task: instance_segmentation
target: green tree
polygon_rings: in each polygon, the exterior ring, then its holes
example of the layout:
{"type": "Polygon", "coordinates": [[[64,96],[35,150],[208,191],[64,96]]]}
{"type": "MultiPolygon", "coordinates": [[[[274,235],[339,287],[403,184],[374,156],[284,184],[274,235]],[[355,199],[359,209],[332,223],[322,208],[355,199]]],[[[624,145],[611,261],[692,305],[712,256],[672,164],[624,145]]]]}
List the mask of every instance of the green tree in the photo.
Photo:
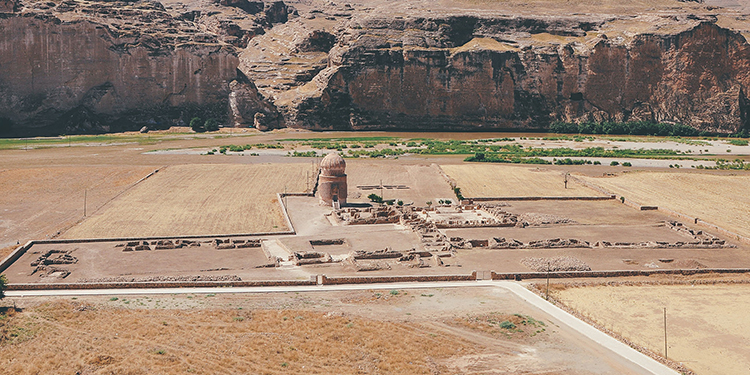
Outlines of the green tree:
{"type": "Polygon", "coordinates": [[[199,117],[195,117],[191,119],[190,124],[190,126],[194,132],[205,132],[206,129],[205,129],[203,120],[199,117]]]}
{"type": "Polygon", "coordinates": [[[220,130],[219,129],[219,125],[216,119],[212,118],[209,118],[204,124],[204,126],[205,130],[211,132],[220,130]]]}

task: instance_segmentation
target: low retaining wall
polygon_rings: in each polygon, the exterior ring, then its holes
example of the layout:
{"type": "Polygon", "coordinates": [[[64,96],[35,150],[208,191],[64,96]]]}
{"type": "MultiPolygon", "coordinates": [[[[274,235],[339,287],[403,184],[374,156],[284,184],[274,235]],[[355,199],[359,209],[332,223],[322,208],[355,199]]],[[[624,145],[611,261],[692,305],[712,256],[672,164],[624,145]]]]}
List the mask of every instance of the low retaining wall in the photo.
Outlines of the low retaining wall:
{"type": "Polygon", "coordinates": [[[750,273],[750,268],[707,268],[703,269],[670,269],[648,270],[625,270],[603,271],[581,271],[547,272],[502,273],[491,272],[491,280],[510,280],[537,279],[552,278],[556,279],[563,278],[595,278],[614,277],[637,276],[648,276],[661,274],[668,275],[689,275],[713,273],[750,273]]]}
{"type": "Polygon", "coordinates": [[[7,290],[23,291],[24,290],[68,290],[91,289],[135,289],[158,288],[187,288],[210,287],[254,287],[277,286],[294,286],[317,285],[316,277],[311,277],[311,280],[274,280],[252,281],[194,281],[172,282],[122,282],[100,283],[71,283],[49,284],[36,283],[18,284],[8,284],[7,290]]]}
{"type": "Polygon", "coordinates": [[[615,195],[610,195],[606,196],[573,196],[569,197],[565,196],[552,196],[548,197],[540,196],[516,197],[486,197],[466,198],[464,199],[473,202],[496,201],[532,201],[547,200],[570,201],[594,201],[611,200],[616,198],[615,195]]]}
{"type": "Polygon", "coordinates": [[[373,276],[329,277],[322,275],[319,277],[322,285],[356,284],[375,283],[387,283],[410,282],[426,282],[449,281],[476,281],[478,272],[474,271],[468,275],[427,275],[405,276],[373,276]]]}
{"type": "Polygon", "coordinates": [[[4,259],[0,264],[0,274],[3,272],[22,256],[28,249],[32,247],[35,242],[33,241],[29,241],[24,245],[16,249],[4,259]]]}

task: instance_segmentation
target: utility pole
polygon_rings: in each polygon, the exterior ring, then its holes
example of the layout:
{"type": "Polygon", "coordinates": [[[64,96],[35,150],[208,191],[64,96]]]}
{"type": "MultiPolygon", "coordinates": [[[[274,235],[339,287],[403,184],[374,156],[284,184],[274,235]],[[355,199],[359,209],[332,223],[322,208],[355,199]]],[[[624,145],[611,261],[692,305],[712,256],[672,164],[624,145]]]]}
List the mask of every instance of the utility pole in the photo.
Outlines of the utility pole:
{"type": "Polygon", "coordinates": [[[382,179],[380,181],[380,189],[381,193],[381,197],[384,201],[384,189],[382,179]]]}
{"type": "Polygon", "coordinates": [[[549,294],[549,284],[550,268],[550,264],[548,259],[547,266],[547,271],[546,290],[546,295],[545,299],[548,300],[549,294]]]}
{"type": "Polygon", "coordinates": [[[666,360],[667,356],[667,309],[665,306],[664,311],[664,357],[666,360]]]}

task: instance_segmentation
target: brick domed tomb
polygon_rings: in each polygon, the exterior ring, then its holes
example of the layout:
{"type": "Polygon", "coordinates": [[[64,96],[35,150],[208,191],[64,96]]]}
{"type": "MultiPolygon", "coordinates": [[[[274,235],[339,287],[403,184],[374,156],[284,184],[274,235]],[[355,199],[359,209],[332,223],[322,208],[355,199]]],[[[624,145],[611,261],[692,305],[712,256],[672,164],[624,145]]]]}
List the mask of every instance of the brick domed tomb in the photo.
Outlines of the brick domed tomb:
{"type": "Polygon", "coordinates": [[[318,192],[321,204],[336,206],[341,206],[346,204],[347,194],[347,176],[345,173],[346,164],[344,160],[339,154],[334,152],[328,154],[320,163],[321,172],[319,177],[318,192]]]}

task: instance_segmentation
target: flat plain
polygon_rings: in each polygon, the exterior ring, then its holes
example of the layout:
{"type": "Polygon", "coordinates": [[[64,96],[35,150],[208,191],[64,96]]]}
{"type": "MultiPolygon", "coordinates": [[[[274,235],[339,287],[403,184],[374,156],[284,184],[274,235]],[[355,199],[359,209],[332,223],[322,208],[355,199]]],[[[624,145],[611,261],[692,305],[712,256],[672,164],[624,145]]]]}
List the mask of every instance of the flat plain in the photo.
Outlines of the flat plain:
{"type": "Polygon", "coordinates": [[[245,373],[260,374],[464,374],[601,375],[640,374],[619,359],[582,341],[580,335],[504,289],[490,288],[460,288],[369,290],[339,292],[231,294],[203,294],[140,296],[89,296],[49,298],[26,298],[19,301],[21,311],[10,310],[0,315],[0,358],[4,373],[109,374],[245,373]]]}
{"type": "Polygon", "coordinates": [[[304,192],[308,185],[308,176],[311,172],[310,165],[302,163],[283,164],[221,165],[206,164],[176,165],[165,168],[107,205],[86,220],[64,233],[63,238],[135,237],[270,232],[288,230],[282,216],[276,194],[285,190],[292,192],[304,192]]]}
{"type": "Polygon", "coordinates": [[[446,174],[455,180],[464,197],[508,197],[531,196],[593,196],[602,195],[570,180],[565,188],[563,171],[525,166],[515,166],[492,164],[484,164],[445,164],[440,166],[446,174]]]}
{"type": "Polygon", "coordinates": [[[455,200],[455,196],[448,183],[441,175],[437,166],[429,163],[403,164],[396,161],[351,160],[347,158],[347,165],[348,185],[352,200],[356,201],[369,202],[367,196],[372,193],[381,194],[380,189],[362,190],[356,186],[373,186],[382,184],[386,186],[394,186],[403,185],[409,189],[387,189],[383,190],[384,199],[397,199],[402,200],[406,203],[413,202],[418,205],[424,205],[426,200],[432,200],[436,202],[440,199],[450,199],[455,200]]]}
{"type": "Polygon", "coordinates": [[[667,312],[668,359],[682,363],[700,375],[745,374],[750,366],[750,325],[747,321],[747,312],[750,308],[750,284],[718,284],[709,285],[604,286],[568,288],[554,292],[554,296],[565,304],[609,329],[640,345],[660,354],[664,353],[664,307],[667,312]]]}
{"type": "Polygon", "coordinates": [[[642,205],[659,206],[702,219],[712,224],[720,226],[745,236],[750,236],[750,217],[748,213],[750,198],[746,193],[750,188],[750,176],[709,173],[636,172],[621,174],[615,177],[582,177],[586,180],[642,205]]]}
{"type": "Polygon", "coordinates": [[[61,166],[7,169],[0,170],[0,208],[0,248],[31,239],[42,239],[53,235],[59,230],[83,218],[85,202],[90,214],[156,168],[145,166],[112,166],[90,165],[88,166],[61,166]]]}

